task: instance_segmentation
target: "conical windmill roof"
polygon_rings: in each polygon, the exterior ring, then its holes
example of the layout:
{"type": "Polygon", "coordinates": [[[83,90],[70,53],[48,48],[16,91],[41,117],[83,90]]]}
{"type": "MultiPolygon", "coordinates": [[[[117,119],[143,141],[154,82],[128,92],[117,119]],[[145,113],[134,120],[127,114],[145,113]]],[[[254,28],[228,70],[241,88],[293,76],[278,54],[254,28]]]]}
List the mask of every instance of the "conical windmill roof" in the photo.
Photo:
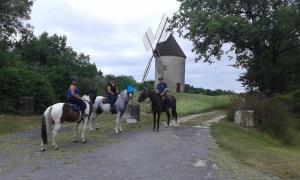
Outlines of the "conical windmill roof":
{"type": "Polygon", "coordinates": [[[185,54],[184,53],[173,36],[172,34],[171,34],[166,41],[162,42],[157,44],[156,49],[159,53],[160,56],[177,56],[186,58],[185,54]]]}

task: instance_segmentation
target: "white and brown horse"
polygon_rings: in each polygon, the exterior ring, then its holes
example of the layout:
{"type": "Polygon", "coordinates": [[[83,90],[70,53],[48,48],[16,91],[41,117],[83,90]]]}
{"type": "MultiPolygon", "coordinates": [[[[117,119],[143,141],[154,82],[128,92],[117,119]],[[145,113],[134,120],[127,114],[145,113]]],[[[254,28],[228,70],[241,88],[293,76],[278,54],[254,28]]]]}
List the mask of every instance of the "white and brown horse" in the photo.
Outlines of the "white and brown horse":
{"type": "Polygon", "coordinates": [[[83,119],[83,128],[81,138],[83,143],[87,142],[86,141],[85,136],[85,131],[88,120],[91,114],[91,101],[89,96],[85,95],[82,98],[86,105],[85,114],[87,115],[83,116],[79,111],[74,111],[70,104],[66,103],[57,103],[51,106],[46,109],[43,115],[42,124],[42,134],[41,151],[45,151],[46,150],[44,146],[45,145],[47,145],[48,141],[48,135],[50,131],[50,128],[53,127],[52,134],[52,145],[54,149],[58,149],[58,146],[56,145],[55,138],[63,122],[73,122],[75,123],[75,127],[73,137],[73,142],[77,142],[77,133],[79,124],[81,119],[83,119]]]}

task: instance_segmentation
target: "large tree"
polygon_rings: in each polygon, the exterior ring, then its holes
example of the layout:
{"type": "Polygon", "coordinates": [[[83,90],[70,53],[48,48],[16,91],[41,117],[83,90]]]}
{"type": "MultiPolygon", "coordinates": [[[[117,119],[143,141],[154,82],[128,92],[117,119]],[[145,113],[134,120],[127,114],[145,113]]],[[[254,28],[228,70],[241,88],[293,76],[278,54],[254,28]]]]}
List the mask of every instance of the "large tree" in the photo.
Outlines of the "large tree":
{"type": "Polygon", "coordinates": [[[0,0],[0,43],[6,43],[16,38],[18,34],[25,34],[31,31],[31,27],[30,25],[25,23],[25,21],[30,19],[31,8],[33,4],[33,0],[0,0]]]}
{"type": "MultiPolygon", "coordinates": [[[[181,3],[179,11],[174,14],[171,20],[171,29],[176,29],[183,36],[193,42],[193,51],[197,54],[196,61],[200,60],[211,63],[222,58],[225,48],[229,52],[233,51],[236,56],[236,66],[244,68],[252,72],[256,72],[263,70],[270,75],[263,83],[256,83],[258,76],[253,80],[247,79],[250,75],[246,73],[241,78],[245,86],[251,88],[258,88],[264,91],[276,92],[280,83],[279,78],[281,73],[285,73],[286,69],[282,70],[280,67],[285,60],[284,56],[288,56],[291,51],[300,47],[300,0],[177,0],[181,3]],[[231,48],[227,49],[222,46],[227,43],[231,48]]],[[[296,68],[294,71],[299,72],[296,68]]]]}

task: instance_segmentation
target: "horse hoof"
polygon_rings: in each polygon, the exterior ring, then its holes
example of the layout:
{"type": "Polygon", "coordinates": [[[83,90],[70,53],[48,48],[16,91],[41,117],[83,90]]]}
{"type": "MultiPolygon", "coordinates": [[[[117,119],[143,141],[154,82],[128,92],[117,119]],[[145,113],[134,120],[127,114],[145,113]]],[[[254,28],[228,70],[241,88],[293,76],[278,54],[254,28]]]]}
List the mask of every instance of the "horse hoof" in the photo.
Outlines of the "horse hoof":
{"type": "Polygon", "coordinates": [[[93,131],[93,129],[88,130],[91,131],[93,131]]]}
{"type": "Polygon", "coordinates": [[[46,151],[46,150],[43,146],[40,150],[41,152],[46,151]]]}
{"type": "Polygon", "coordinates": [[[86,141],[84,138],[82,141],[83,144],[87,142],[86,141]]]}
{"type": "Polygon", "coordinates": [[[156,132],[159,132],[159,129],[157,129],[156,132]]]}
{"type": "Polygon", "coordinates": [[[54,146],[54,150],[58,150],[60,148],[58,146],[54,146]]]}
{"type": "Polygon", "coordinates": [[[100,130],[98,129],[100,128],[96,128],[96,131],[100,130]]]}
{"type": "Polygon", "coordinates": [[[73,139],[73,143],[78,142],[78,140],[77,139],[73,139]]]}

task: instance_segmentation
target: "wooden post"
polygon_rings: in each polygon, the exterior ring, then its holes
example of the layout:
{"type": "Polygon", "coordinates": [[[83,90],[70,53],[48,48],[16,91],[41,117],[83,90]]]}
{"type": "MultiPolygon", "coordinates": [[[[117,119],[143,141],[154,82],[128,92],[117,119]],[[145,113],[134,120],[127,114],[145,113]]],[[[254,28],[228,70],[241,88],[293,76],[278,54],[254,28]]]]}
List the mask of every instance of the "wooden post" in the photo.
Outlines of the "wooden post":
{"type": "Polygon", "coordinates": [[[18,110],[18,114],[22,116],[30,116],[34,114],[33,98],[34,97],[20,97],[19,100],[18,110]]]}

